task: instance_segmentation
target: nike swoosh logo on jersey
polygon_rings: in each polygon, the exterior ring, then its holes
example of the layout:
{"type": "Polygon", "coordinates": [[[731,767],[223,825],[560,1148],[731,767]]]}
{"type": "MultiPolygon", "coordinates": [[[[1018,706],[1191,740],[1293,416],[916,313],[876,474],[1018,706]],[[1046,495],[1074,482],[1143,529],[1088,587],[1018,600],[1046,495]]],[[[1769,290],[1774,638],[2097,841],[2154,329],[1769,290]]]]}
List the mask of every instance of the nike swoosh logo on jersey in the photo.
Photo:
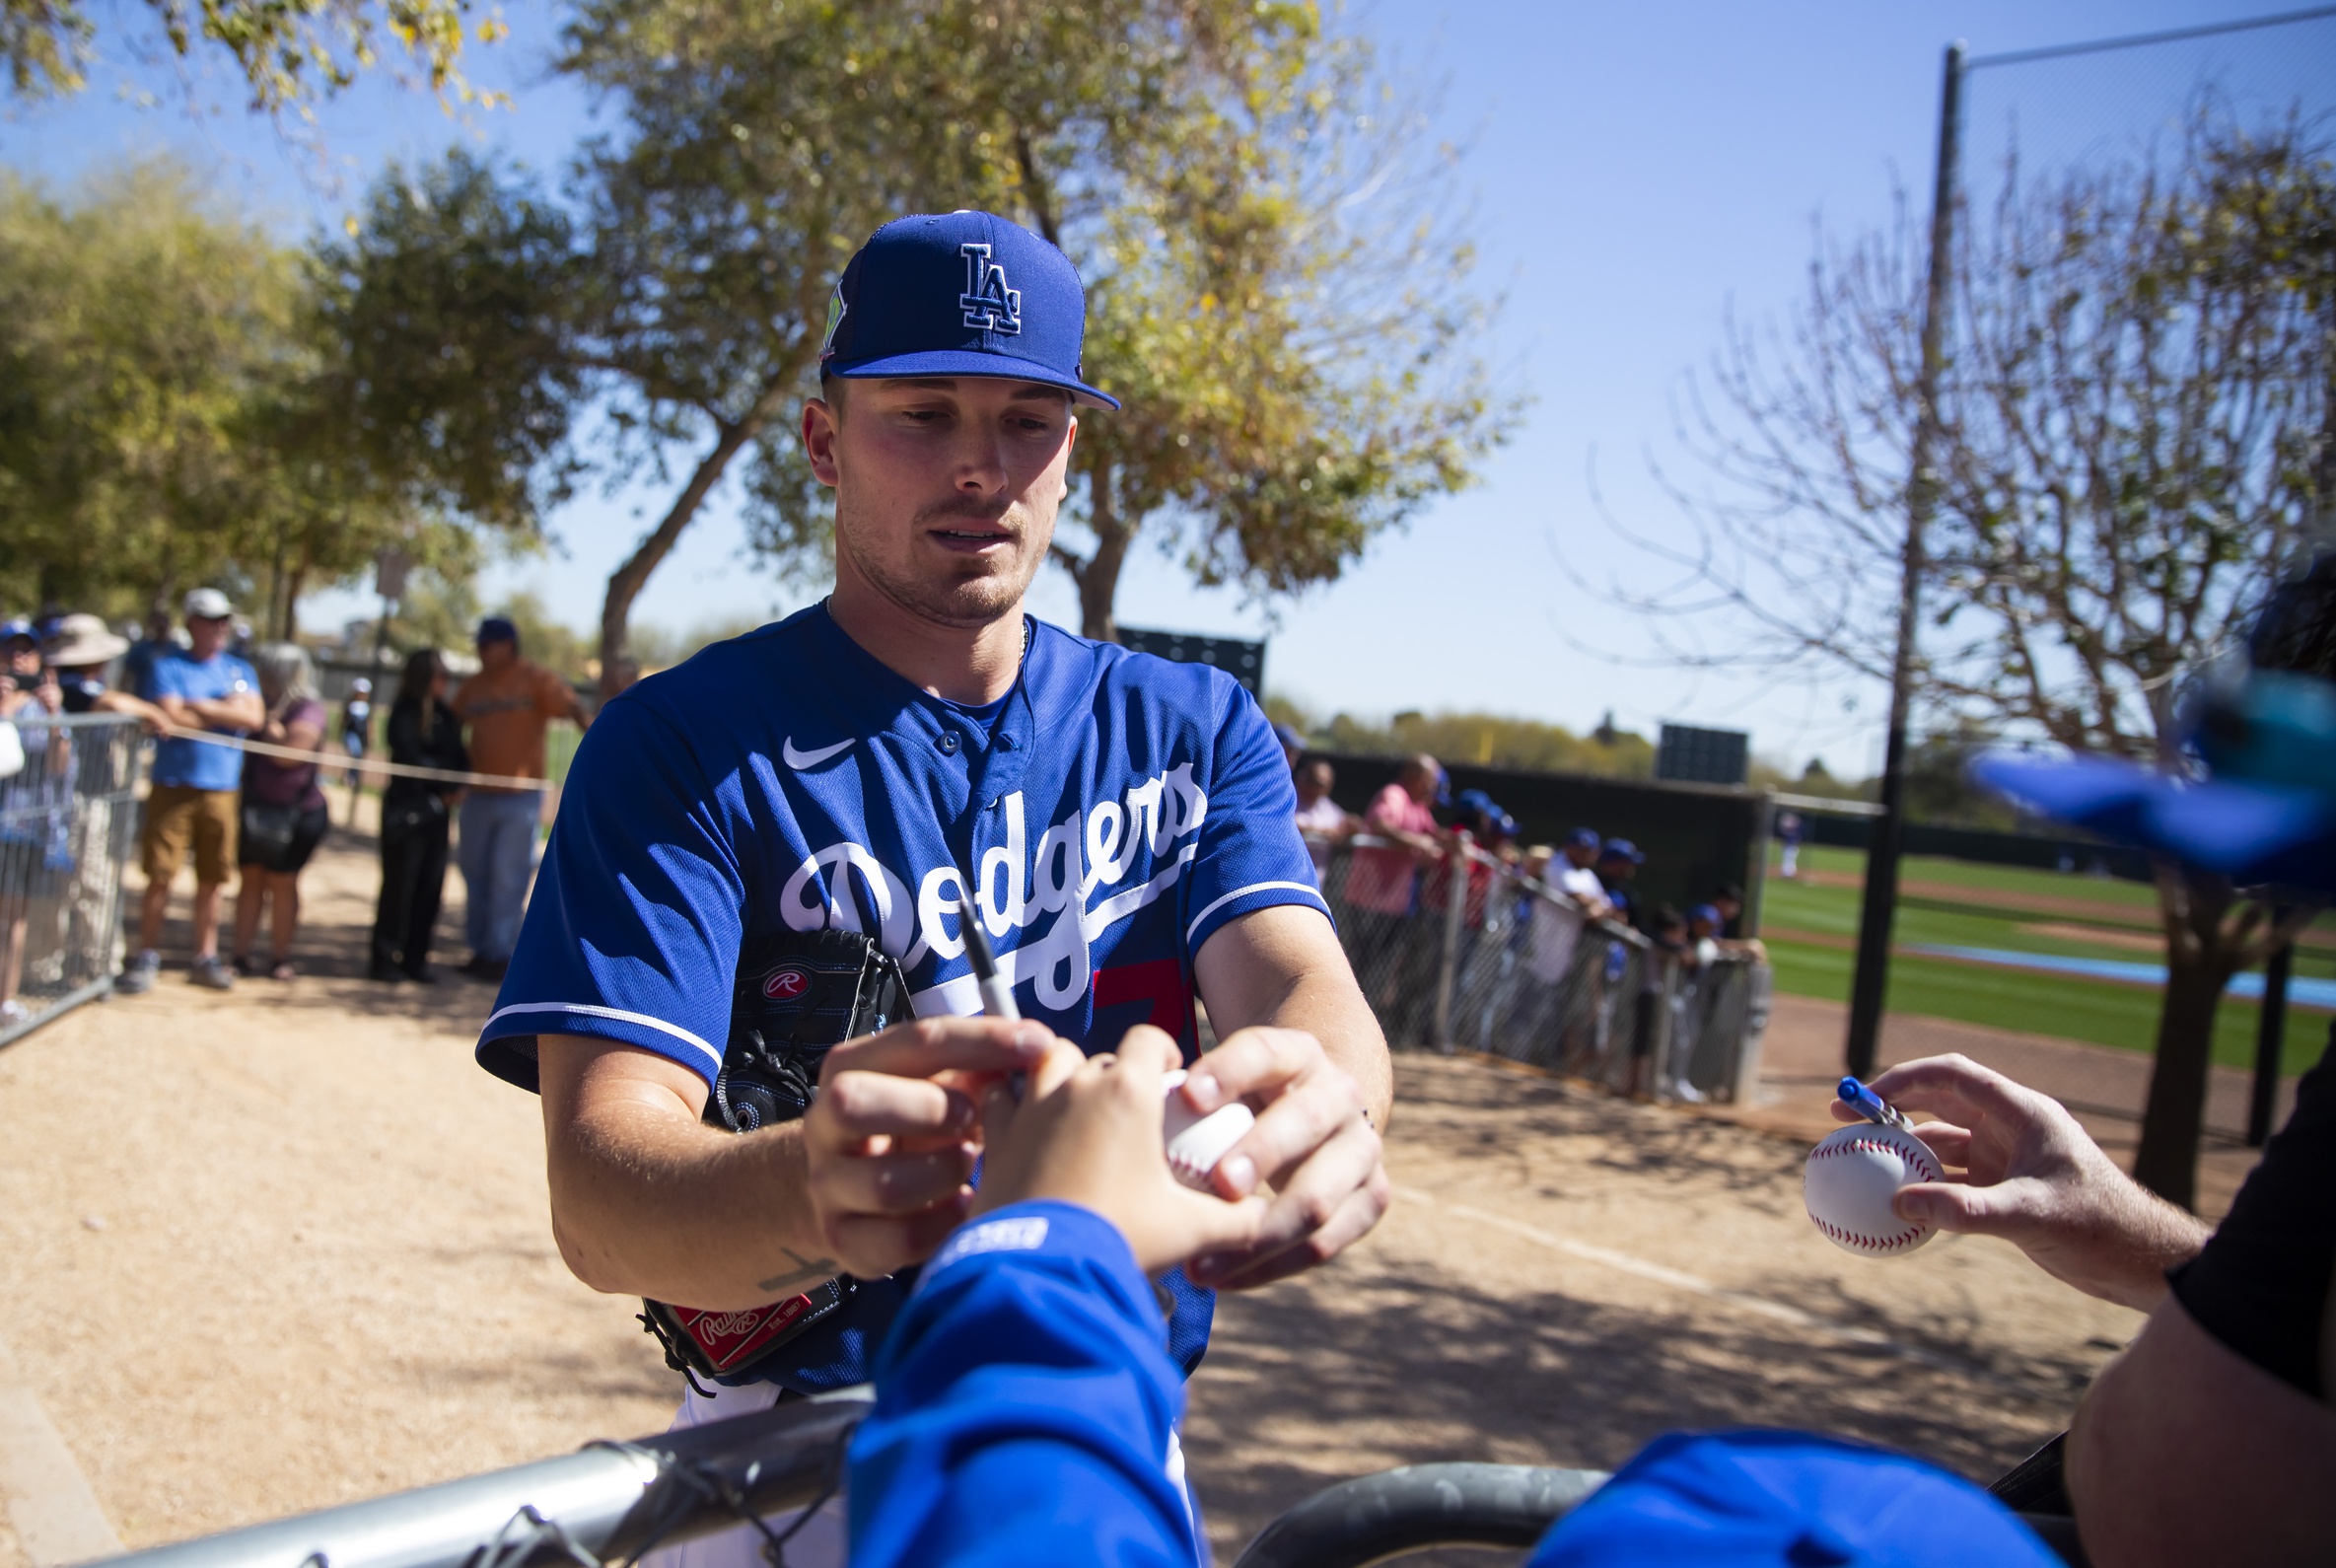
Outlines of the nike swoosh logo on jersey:
{"type": "Polygon", "coordinates": [[[783,759],[790,768],[800,770],[813,768],[840,754],[856,743],[856,738],[848,739],[835,745],[810,751],[798,751],[789,737],[783,744],[782,751],[783,759]]]}

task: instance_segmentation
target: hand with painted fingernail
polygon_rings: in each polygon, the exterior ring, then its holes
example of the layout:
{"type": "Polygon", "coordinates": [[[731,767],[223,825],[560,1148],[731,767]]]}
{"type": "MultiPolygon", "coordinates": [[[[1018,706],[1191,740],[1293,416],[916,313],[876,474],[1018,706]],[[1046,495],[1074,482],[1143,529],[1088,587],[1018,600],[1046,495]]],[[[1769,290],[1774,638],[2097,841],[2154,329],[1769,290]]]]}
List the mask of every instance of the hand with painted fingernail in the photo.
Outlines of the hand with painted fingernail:
{"type": "Polygon", "coordinates": [[[956,1017],[919,1020],[837,1045],[823,1059],[820,1090],[804,1118],[803,1141],[811,1198],[830,1267],[865,1278],[881,1276],[927,1257],[969,1212],[972,1172],[982,1141],[980,1099],[991,1088],[1031,1069],[1062,1043],[1041,1026],[1023,1021],[956,1017]]]}
{"type": "Polygon", "coordinates": [[[1108,1220],[1126,1239],[1141,1268],[1157,1274],[1199,1253],[1252,1246],[1268,1208],[1257,1196],[1230,1200],[1186,1187],[1171,1175],[1165,1148],[1161,1107],[1179,1055],[1172,1037],[1150,1026],[1137,1026],[1123,1038],[1117,1052],[1089,1059],[1068,1042],[1058,1043],[1030,1074],[1019,1099],[1002,1084],[991,1087],[984,1097],[985,1161],[974,1212],[987,1213],[1016,1202],[1043,1198],[1079,1204],[1108,1220]]]}

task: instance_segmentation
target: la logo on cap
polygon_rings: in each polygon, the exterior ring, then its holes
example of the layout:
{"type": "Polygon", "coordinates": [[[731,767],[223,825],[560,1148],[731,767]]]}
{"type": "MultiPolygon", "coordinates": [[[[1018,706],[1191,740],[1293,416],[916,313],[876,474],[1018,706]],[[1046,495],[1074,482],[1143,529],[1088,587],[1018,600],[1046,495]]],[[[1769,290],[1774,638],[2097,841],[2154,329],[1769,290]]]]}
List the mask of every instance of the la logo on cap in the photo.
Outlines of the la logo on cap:
{"type": "Polygon", "coordinates": [[[968,242],[959,247],[966,268],[966,286],[957,299],[965,325],[1008,335],[1020,335],[1022,293],[1009,287],[1004,267],[992,258],[992,245],[968,242]]]}

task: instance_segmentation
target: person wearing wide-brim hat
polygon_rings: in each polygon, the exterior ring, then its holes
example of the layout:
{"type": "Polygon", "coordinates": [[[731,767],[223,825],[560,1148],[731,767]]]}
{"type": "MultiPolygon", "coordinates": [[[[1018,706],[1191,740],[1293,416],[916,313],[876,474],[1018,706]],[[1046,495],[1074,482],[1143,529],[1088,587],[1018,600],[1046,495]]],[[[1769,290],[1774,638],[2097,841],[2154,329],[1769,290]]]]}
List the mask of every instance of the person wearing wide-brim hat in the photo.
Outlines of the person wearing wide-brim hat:
{"type": "MultiPolygon", "coordinates": [[[[122,703],[103,700],[118,693],[109,693],[104,677],[106,667],[129,650],[129,641],[110,631],[99,616],[85,612],[63,616],[41,649],[47,666],[56,676],[62,694],[64,712],[76,714],[98,711],[134,711],[122,703]]],[[[127,703],[145,706],[132,697],[127,703]]]]}

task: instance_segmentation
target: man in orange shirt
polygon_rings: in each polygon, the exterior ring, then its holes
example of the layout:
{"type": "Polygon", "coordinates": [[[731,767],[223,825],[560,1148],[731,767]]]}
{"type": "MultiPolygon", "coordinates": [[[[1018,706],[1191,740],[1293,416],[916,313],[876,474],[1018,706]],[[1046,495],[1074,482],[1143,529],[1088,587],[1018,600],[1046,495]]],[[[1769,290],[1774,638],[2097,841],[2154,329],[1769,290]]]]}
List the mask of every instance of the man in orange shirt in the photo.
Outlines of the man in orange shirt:
{"type": "MultiPolygon", "coordinates": [[[[482,669],[458,688],[451,707],[467,727],[471,768],[478,773],[535,779],[546,778],[545,730],[551,719],[572,718],[582,727],[590,722],[572,688],[555,674],[521,657],[518,629],[510,620],[496,615],[482,620],[475,638],[482,669]]],[[[543,794],[535,789],[472,787],[460,805],[459,859],[466,890],[466,934],[472,957],[460,969],[467,976],[500,982],[520,932],[543,794]]]]}

